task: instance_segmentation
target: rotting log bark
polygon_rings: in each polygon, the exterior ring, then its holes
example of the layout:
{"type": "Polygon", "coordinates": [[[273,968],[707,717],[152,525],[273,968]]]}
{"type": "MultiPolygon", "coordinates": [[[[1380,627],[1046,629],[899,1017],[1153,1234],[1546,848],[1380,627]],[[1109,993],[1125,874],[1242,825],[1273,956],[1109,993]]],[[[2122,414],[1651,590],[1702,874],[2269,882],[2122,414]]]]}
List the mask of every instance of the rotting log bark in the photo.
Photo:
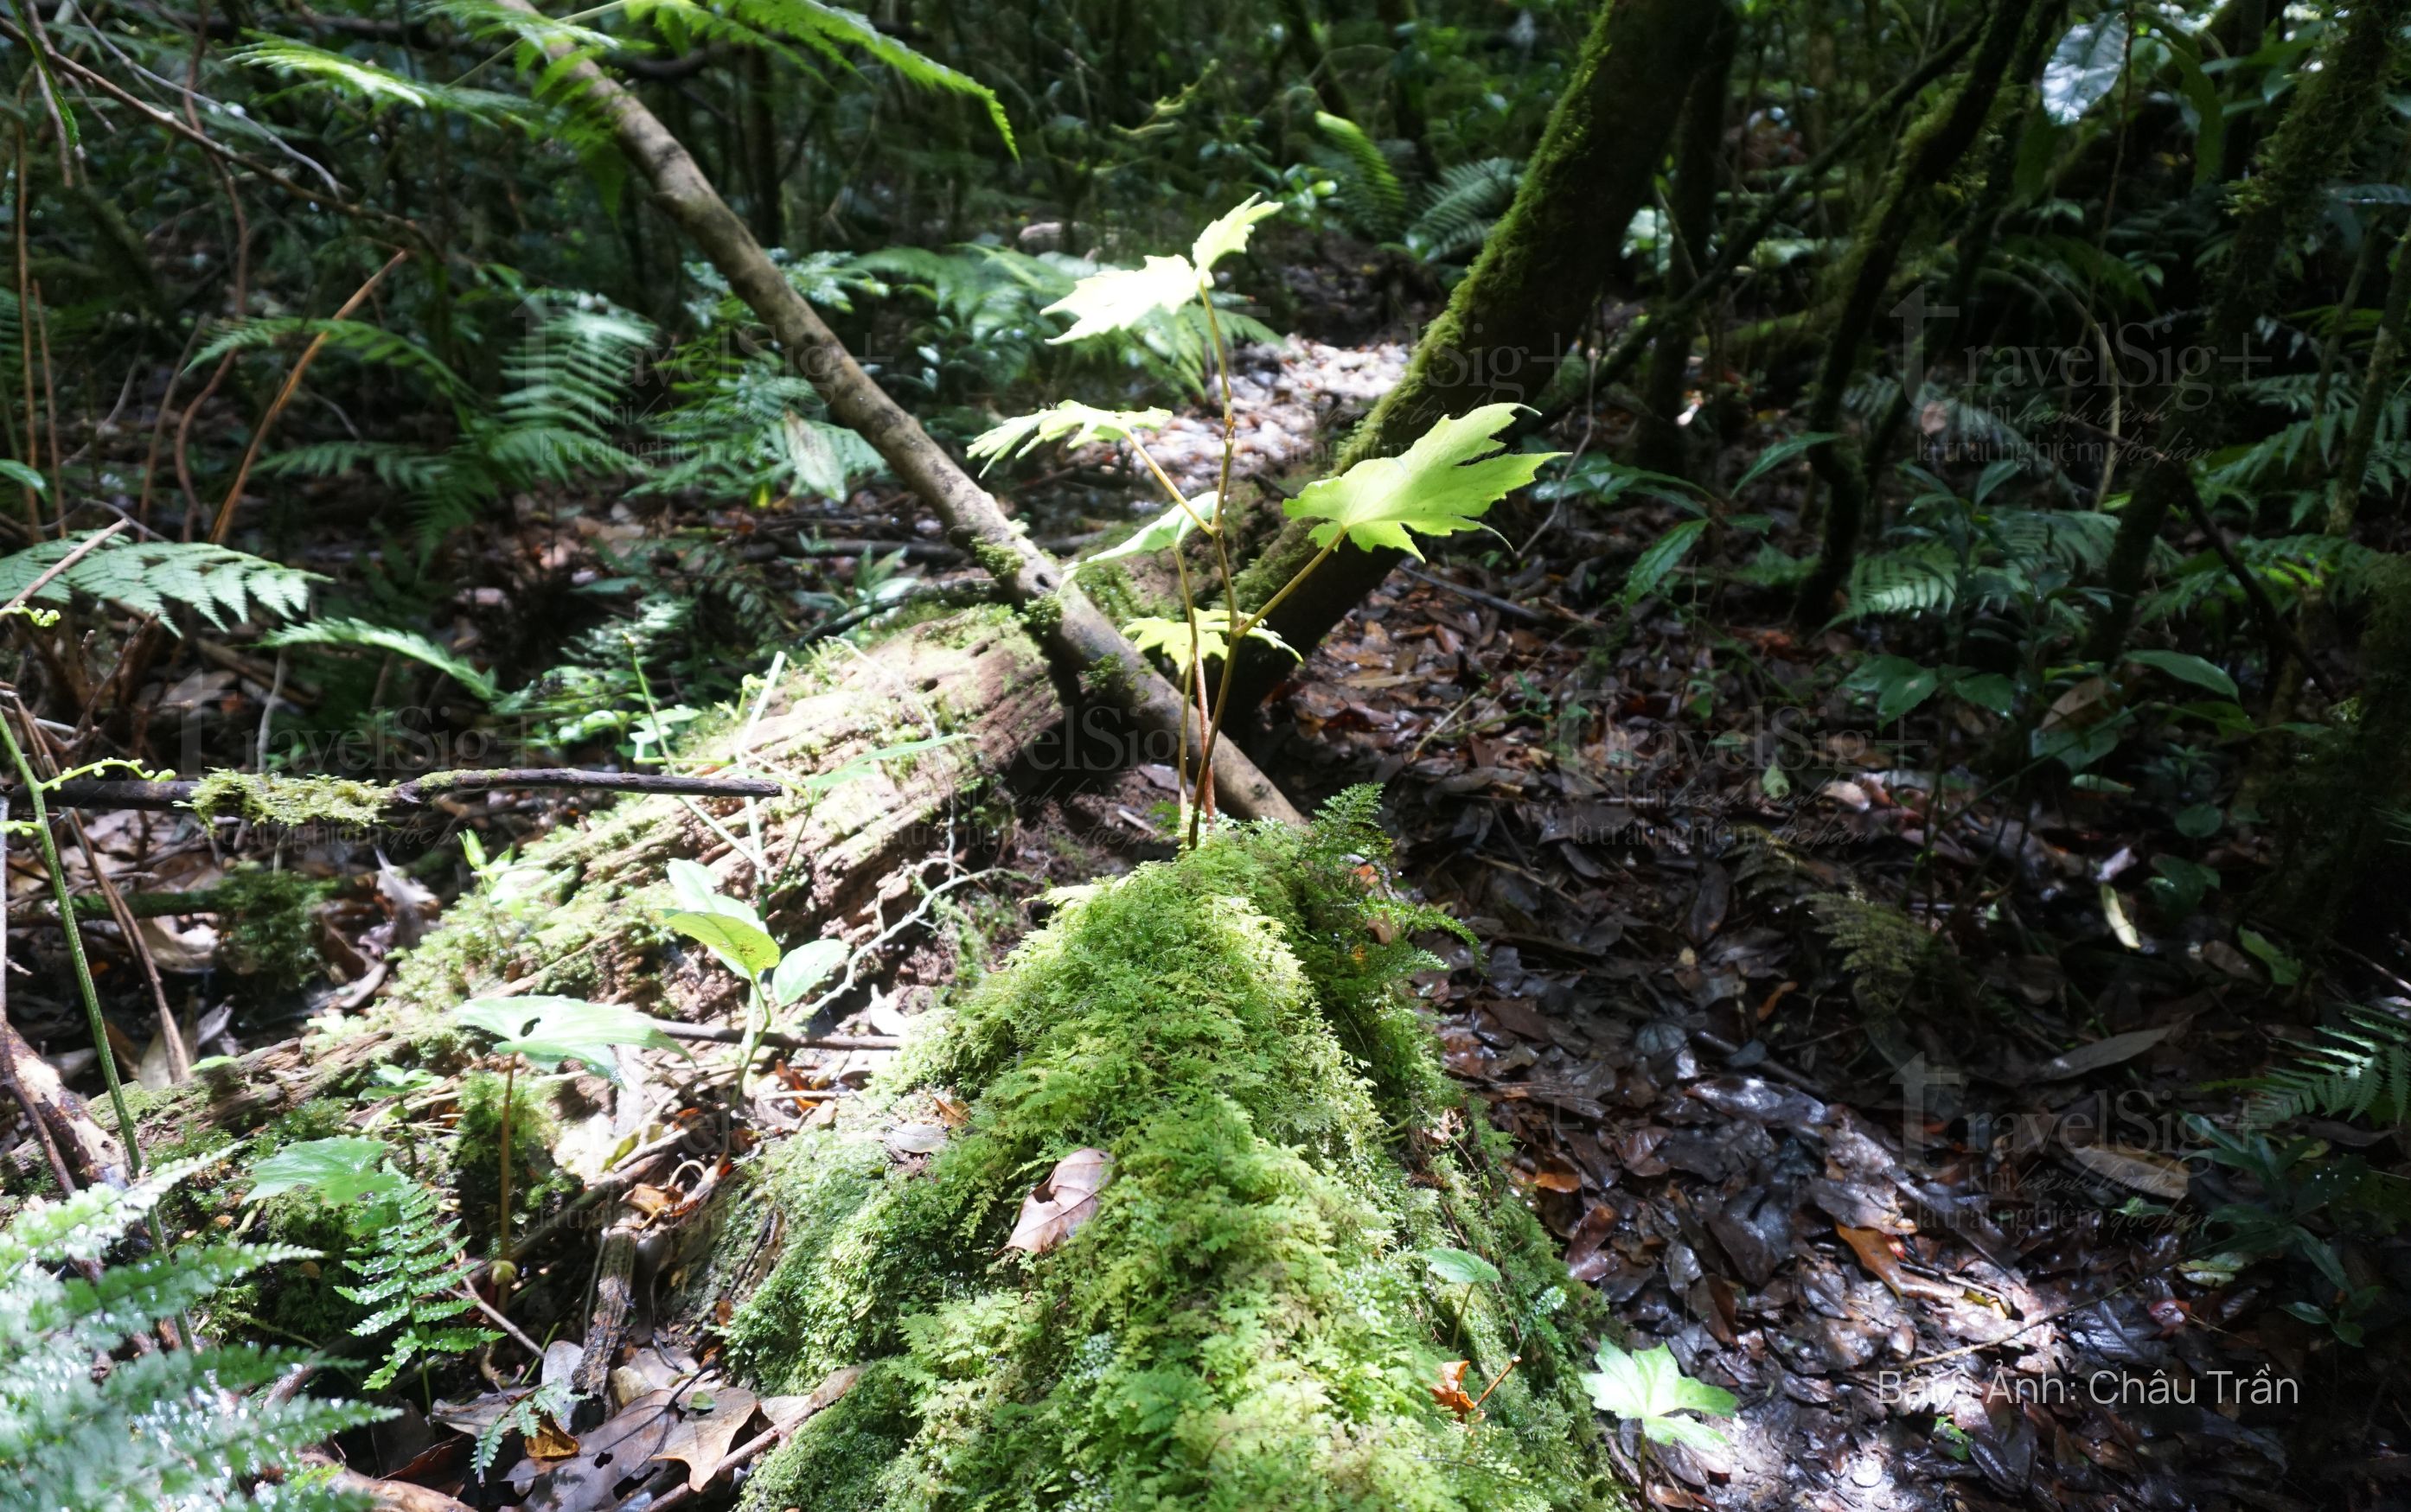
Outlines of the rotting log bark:
{"type": "MultiPolygon", "coordinates": [[[[951,537],[988,572],[1054,659],[1093,696],[1116,703],[1144,728],[1188,738],[1192,760],[1203,747],[1196,720],[1187,718],[1180,696],[987,493],[867,374],[763,249],[681,144],[644,104],[566,41],[538,34],[539,44],[560,65],[561,81],[608,122],[620,147],[651,187],[658,202],[727,279],[733,291],[767,324],[793,368],[825,396],[833,418],[861,435],[942,518],[951,537]]],[[[1221,809],[1243,818],[1302,822],[1302,816],[1245,754],[1226,743],[1217,756],[1217,792],[1221,809]]],[[[524,0],[498,0],[505,7],[533,18],[542,14],[524,0]]],[[[1646,0],[1682,7],[1690,0],[1646,0]]]]}
{"type": "Polygon", "coordinates": [[[28,1132],[35,1143],[55,1153],[79,1184],[123,1182],[126,1169],[125,1155],[118,1140],[101,1128],[75,1094],[66,1088],[56,1071],[9,1025],[0,1022],[0,1078],[7,1081],[11,1106],[0,1106],[0,1121],[30,1113],[38,1125],[28,1132]]]}
{"type": "Polygon", "coordinates": [[[965,793],[999,774],[1064,715],[1039,651],[1001,612],[991,608],[914,627],[868,647],[831,647],[788,676],[764,703],[757,721],[739,709],[724,734],[688,755],[794,778],[844,772],[844,778],[813,793],[761,802],[751,818],[731,801],[654,796],[624,802],[545,838],[523,858],[556,880],[544,898],[512,907],[472,893],[398,967],[395,988],[358,1034],[282,1041],[206,1071],[143,1111],[145,1147],[182,1141],[205,1125],[241,1133],[357,1080],[428,1025],[433,1014],[469,996],[555,992],[632,1002],[668,1018],[688,1018],[734,1005],[741,988],[728,972],[654,945],[659,909],[632,902],[632,894],[659,886],[672,857],[701,858],[735,894],[758,895],[767,921],[785,938],[868,938],[912,903],[917,862],[973,837],[957,814],[965,793]],[[933,729],[962,740],[899,759],[870,759],[881,748],[931,735],[933,729]],[[757,831],[768,872],[760,879],[731,836],[751,846],[757,831]]]}
{"type": "MultiPolygon", "coordinates": [[[[1602,9],[1525,172],[1514,200],[1441,314],[1420,339],[1402,381],[1382,398],[1337,458],[1335,472],[1366,458],[1401,454],[1436,421],[1501,400],[1528,400],[1540,392],[1534,376],[1574,345],[1635,212],[1647,201],[1656,169],[1719,7],[1694,0],[1615,0],[1602,9]]],[[[1269,628],[1291,646],[1308,650],[1387,575],[1401,554],[1343,545],[1269,618],[1269,628]]],[[[1292,522],[1244,576],[1242,598],[1261,604],[1316,553],[1303,522],[1292,522]]],[[[1286,671],[1287,658],[1242,647],[1235,693],[1237,708],[1252,707],[1286,671]]]]}

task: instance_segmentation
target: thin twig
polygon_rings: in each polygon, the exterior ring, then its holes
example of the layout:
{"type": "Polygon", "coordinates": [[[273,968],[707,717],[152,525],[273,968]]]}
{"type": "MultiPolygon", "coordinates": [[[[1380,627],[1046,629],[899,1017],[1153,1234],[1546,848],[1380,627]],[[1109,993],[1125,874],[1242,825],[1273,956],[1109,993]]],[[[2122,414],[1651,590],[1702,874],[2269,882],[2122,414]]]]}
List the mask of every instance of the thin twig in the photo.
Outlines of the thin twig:
{"type": "Polygon", "coordinates": [[[126,528],[130,522],[122,517],[110,526],[87,538],[0,607],[0,616],[4,616],[30,601],[41,590],[58,578],[82,559],[126,528]]]}

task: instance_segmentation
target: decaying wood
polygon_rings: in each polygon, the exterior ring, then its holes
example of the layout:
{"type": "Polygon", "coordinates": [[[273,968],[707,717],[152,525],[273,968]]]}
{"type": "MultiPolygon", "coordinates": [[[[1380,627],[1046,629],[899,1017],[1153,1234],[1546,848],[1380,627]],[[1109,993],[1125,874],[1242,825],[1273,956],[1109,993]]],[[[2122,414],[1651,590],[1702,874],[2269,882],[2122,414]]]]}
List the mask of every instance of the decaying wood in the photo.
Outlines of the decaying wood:
{"type": "Polygon", "coordinates": [[[119,1141],[97,1126],[76,1095],[65,1087],[56,1071],[10,1026],[0,1022],[0,1069],[21,1106],[35,1121],[34,1137],[54,1150],[80,1185],[123,1181],[126,1170],[125,1154],[119,1141]]]}
{"type": "Polygon", "coordinates": [[[617,1222],[601,1237],[581,1356],[572,1382],[578,1396],[592,1400],[606,1400],[606,1387],[621,1344],[628,1332],[634,1310],[637,1233],[633,1225],[617,1222]]]}
{"type": "MultiPolygon", "coordinates": [[[[712,797],[777,797],[782,791],[778,783],[762,779],[679,774],[628,773],[563,768],[462,769],[429,774],[388,789],[387,801],[396,811],[416,810],[440,796],[502,790],[586,791],[712,797]]],[[[167,811],[188,808],[200,786],[198,781],[86,778],[67,781],[44,792],[49,805],[59,807],[167,811]]],[[[21,796],[11,788],[8,797],[21,796]]]]}
{"type": "MultiPolygon", "coordinates": [[[[581,55],[575,41],[538,32],[534,40],[555,61],[562,83],[609,122],[621,149],[651,187],[658,202],[729,282],[730,287],[766,323],[790,362],[826,398],[833,419],[858,433],[940,516],[955,543],[970,550],[1016,607],[1029,610],[1059,665],[1124,709],[1142,728],[1186,739],[1193,760],[1203,745],[1195,720],[1186,718],[1180,696],[984,488],[864,371],[721,196],[681,143],[636,95],[581,55]]],[[[1300,813],[1244,754],[1225,742],[1216,757],[1217,791],[1222,808],[1240,817],[1303,823],[1300,813]]],[[[504,7],[534,18],[542,14],[525,0],[499,0],[504,7]]]]}

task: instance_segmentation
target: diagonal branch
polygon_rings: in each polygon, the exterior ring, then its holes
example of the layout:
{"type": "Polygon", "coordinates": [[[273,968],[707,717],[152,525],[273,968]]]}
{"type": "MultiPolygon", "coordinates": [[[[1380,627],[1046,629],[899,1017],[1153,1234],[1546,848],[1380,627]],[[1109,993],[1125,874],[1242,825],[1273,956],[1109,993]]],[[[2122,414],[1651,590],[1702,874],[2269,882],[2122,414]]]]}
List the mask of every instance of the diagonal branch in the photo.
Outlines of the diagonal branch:
{"type": "MultiPolygon", "coordinates": [[[[862,370],[818,314],[771,260],[683,146],[637,97],[569,43],[532,28],[531,37],[561,68],[560,80],[609,125],[620,147],[654,191],[656,202],[686,233],[770,329],[792,369],[823,394],[834,419],[859,433],[939,516],[951,538],[992,575],[1059,670],[1119,706],[1144,730],[1183,741],[1194,762],[1202,749],[1202,733],[1184,725],[1180,696],[970,475],[862,370]]],[[[1221,807],[1241,817],[1303,822],[1293,804],[1240,751],[1229,749],[1215,763],[1221,807]]],[[[540,21],[543,14],[525,0],[497,0],[502,6],[540,21]]]]}

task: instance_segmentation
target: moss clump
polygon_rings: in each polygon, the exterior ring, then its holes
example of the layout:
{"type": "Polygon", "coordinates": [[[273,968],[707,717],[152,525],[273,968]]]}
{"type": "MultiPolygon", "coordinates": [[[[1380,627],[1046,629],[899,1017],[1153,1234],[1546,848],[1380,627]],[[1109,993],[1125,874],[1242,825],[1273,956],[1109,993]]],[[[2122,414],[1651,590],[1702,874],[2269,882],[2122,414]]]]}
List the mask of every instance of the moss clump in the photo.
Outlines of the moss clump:
{"type": "Polygon", "coordinates": [[[291,827],[318,822],[366,826],[380,823],[387,810],[389,791],[374,783],[322,777],[294,778],[218,770],[198,780],[188,806],[204,819],[235,818],[291,827]]]}
{"type": "Polygon", "coordinates": [[[289,871],[243,865],[230,871],[217,888],[223,961],[233,972],[271,992],[296,988],[316,974],[320,967],[313,911],[327,891],[325,885],[289,871]]]}
{"type": "MultiPolygon", "coordinates": [[[[501,1122],[505,1081],[500,1074],[481,1071],[463,1077],[450,1168],[464,1229],[475,1243],[493,1237],[499,1230],[501,1122]]],[[[515,1233],[543,1214],[551,1200],[574,1191],[576,1179],[557,1168],[550,1154],[558,1125],[535,1078],[522,1073],[512,1079],[510,1142],[512,1158],[511,1200],[515,1233]]]]}
{"type": "Polygon", "coordinates": [[[1574,1333],[1594,1321],[1546,1238],[1499,1181],[1495,1156],[1443,1080],[1398,980],[1431,960],[1403,938],[1432,920],[1366,889],[1353,858],[1379,844],[1361,796],[1308,834],[1230,830],[1177,862],[1144,867],[1076,902],[981,986],[865,1105],[909,1106],[920,1087],[947,1086],[971,1106],[969,1121],[918,1175],[895,1168],[873,1132],[854,1128],[788,1141],[769,1170],[791,1227],[780,1265],[731,1324],[732,1354],[775,1389],[802,1389],[839,1366],[865,1364],[861,1382],[763,1466],[749,1496],[753,1507],[1540,1508],[1610,1505],[1615,1493],[1574,1368],[1574,1333]],[[1118,1167],[1089,1223],[1039,1258],[1001,1248],[1022,1199],[1064,1154],[1086,1145],[1109,1150],[1118,1167]],[[1483,1381],[1522,1355],[1471,1433],[1432,1400],[1439,1365],[1467,1356],[1483,1381]],[[1506,1273],[1458,1312],[1463,1288],[1437,1284],[1420,1251],[1442,1243],[1483,1253],[1506,1273]]]}

